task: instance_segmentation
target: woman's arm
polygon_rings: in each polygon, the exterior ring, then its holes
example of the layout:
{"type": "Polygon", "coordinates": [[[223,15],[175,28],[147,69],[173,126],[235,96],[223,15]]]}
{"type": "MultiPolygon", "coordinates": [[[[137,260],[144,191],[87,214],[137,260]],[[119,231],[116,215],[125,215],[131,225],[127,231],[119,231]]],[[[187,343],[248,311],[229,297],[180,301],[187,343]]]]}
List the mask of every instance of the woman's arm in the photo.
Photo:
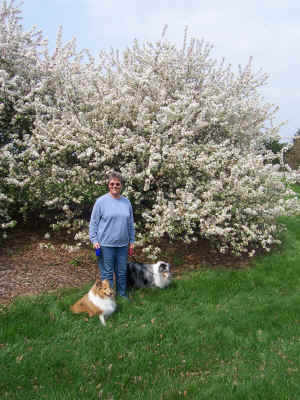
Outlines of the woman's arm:
{"type": "Polygon", "coordinates": [[[89,229],[89,235],[94,248],[99,248],[100,246],[98,242],[98,235],[97,237],[98,232],[98,228],[101,217],[101,210],[100,205],[98,201],[96,201],[93,207],[93,208],[90,220],[89,229]]]}
{"type": "Polygon", "coordinates": [[[131,204],[130,205],[130,211],[129,228],[129,237],[130,247],[132,247],[133,249],[135,238],[135,232],[134,223],[133,210],[131,204]]]}

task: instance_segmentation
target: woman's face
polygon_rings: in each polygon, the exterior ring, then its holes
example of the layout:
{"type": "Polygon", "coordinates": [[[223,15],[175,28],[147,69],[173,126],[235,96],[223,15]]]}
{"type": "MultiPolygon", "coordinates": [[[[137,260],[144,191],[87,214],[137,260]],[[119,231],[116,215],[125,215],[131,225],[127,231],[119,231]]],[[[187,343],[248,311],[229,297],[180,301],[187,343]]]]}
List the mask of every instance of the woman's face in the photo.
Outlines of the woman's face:
{"type": "Polygon", "coordinates": [[[112,197],[120,197],[120,194],[122,186],[121,183],[118,179],[114,178],[109,181],[109,193],[110,193],[112,197]]]}

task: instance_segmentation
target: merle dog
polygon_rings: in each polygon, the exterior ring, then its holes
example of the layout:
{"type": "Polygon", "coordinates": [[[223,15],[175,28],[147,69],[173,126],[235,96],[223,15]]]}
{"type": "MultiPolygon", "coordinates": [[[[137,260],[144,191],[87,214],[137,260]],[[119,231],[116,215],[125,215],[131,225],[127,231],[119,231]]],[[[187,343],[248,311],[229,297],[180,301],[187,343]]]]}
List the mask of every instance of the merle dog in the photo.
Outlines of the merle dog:
{"type": "Polygon", "coordinates": [[[152,264],[133,262],[129,262],[127,265],[127,288],[139,288],[152,287],[165,288],[171,283],[171,279],[170,266],[167,262],[160,261],[158,263],[152,264]]]}

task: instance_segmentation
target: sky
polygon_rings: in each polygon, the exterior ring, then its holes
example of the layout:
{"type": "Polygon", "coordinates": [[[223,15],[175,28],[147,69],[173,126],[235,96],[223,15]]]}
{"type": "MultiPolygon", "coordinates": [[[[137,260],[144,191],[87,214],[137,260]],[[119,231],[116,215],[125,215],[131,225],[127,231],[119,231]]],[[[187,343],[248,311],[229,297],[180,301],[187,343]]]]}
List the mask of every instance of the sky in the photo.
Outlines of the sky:
{"type": "Polygon", "coordinates": [[[79,49],[87,48],[96,56],[102,50],[117,49],[121,51],[132,46],[134,40],[155,42],[160,39],[164,26],[168,25],[166,39],[182,48],[184,31],[187,25],[190,38],[203,39],[214,46],[210,56],[220,61],[224,57],[226,62],[231,64],[234,70],[240,65],[244,67],[252,56],[254,71],[261,70],[269,75],[267,85],[261,89],[264,100],[279,107],[275,123],[285,123],[280,130],[281,141],[290,143],[300,126],[300,0],[120,0],[24,0],[21,6],[23,21],[25,31],[35,25],[43,31],[44,37],[48,38],[50,51],[55,47],[56,37],[59,26],[63,26],[63,43],[76,38],[79,49]]]}

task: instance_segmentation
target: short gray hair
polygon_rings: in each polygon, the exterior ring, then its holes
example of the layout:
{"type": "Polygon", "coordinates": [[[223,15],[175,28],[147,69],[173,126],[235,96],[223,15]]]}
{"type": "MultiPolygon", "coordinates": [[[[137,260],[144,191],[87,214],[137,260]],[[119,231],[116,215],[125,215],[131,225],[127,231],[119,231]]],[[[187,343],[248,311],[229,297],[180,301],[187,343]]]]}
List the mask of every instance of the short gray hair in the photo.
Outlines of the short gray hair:
{"type": "Polygon", "coordinates": [[[120,173],[116,171],[112,171],[109,175],[108,178],[108,182],[109,184],[112,179],[117,179],[119,180],[122,185],[124,181],[122,176],[121,173],[120,173]]]}

